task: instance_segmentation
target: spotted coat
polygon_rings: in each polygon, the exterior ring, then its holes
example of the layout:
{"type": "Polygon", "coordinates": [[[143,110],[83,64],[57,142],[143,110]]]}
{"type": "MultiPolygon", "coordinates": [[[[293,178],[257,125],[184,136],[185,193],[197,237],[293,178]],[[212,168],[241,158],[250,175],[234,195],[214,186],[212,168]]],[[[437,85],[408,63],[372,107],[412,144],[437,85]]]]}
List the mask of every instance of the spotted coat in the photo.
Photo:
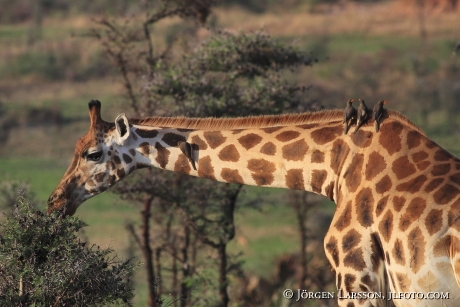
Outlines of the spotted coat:
{"type": "Polygon", "coordinates": [[[49,211],[65,208],[67,214],[73,214],[78,206],[88,198],[104,191],[136,169],[150,166],[219,181],[269,187],[277,187],[310,191],[327,196],[337,204],[333,220],[325,238],[325,249],[340,295],[338,302],[340,306],[460,306],[460,161],[432,141],[419,129],[399,113],[385,110],[381,120],[380,132],[376,133],[371,118],[355,134],[344,135],[342,131],[343,112],[338,110],[292,115],[221,119],[158,118],[128,119],[123,113],[112,123],[104,122],[100,117],[100,103],[93,100],[90,104],[91,127],[89,132],[78,141],[71,165],[49,199],[49,211]],[[353,297],[353,293],[379,292],[388,297],[388,292],[414,292],[427,293],[436,291],[449,292],[449,298],[433,300],[415,298],[391,301],[373,298],[353,297]],[[187,141],[191,149],[186,153],[177,145],[187,141]],[[191,160],[196,163],[196,171],[192,166],[191,160]]]}

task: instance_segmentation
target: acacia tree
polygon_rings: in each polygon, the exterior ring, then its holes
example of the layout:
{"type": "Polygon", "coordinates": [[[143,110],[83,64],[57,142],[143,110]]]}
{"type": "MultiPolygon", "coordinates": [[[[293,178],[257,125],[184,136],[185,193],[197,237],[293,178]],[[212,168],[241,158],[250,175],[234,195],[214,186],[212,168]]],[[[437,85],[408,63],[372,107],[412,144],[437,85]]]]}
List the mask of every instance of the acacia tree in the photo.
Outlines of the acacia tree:
{"type": "MultiPolygon", "coordinates": [[[[233,34],[223,31],[210,30],[212,35],[199,44],[188,35],[188,44],[181,44],[182,48],[175,48],[174,43],[167,44],[164,50],[154,50],[151,26],[162,19],[174,16],[197,20],[196,25],[204,23],[215,1],[160,1],[161,5],[148,12],[145,20],[136,25],[130,21],[128,27],[106,19],[100,20],[94,34],[106,49],[107,54],[113,58],[120,72],[127,94],[127,101],[136,115],[147,115],[213,117],[269,114],[317,109],[318,105],[305,100],[306,86],[287,83],[281,76],[282,71],[304,65],[310,65],[313,61],[307,54],[294,47],[286,47],[263,32],[233,34]]],[[[162,306],[161,294],[174,293],[176,298],[166,304],[186,306],[212,305],[227,306],[229,301],[227,275],[232,272],[241,272],[238,261],[229,256],[226,250],[227,243],[234,237],[233,215],[241,186],[196,179],[150,168],[148,176],[139,172],[117,185],[116,190],[124,197],[143,205],[141,213],[142,226],[140,235],[133,225],[128,225],[128,229],[140,246],[146,264],[149,287],[149,306],[162,306]],[[204,268],[213,263],[212,259],[216,260],[217,277],[204,268]],[[215,290],[219,293],[218,299],[213,299],[216,295],[202,295],[215,290]],[[189,295],[194,288],[199,288],[200,295],[189,295]],[[211,259],[204,257],[204,253],[213,255],[211,259]]],[[[176,36],[168,42],[178,41],[176,36]]]]}

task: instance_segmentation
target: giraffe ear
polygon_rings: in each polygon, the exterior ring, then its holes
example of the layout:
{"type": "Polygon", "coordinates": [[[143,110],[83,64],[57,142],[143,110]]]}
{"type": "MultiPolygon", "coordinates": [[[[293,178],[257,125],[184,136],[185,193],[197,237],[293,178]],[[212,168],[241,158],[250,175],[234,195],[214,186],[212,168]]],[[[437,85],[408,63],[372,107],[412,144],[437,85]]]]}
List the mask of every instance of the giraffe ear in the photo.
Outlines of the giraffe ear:
{"type": "Polygon", "coordinates": [[[130,132],[128,119],[124,113],[121,114],[116,117],[115,122],[115,123],[117,138],[117,142],[121,145],[125,144],[127,139],[129,138],[130,132]]]}

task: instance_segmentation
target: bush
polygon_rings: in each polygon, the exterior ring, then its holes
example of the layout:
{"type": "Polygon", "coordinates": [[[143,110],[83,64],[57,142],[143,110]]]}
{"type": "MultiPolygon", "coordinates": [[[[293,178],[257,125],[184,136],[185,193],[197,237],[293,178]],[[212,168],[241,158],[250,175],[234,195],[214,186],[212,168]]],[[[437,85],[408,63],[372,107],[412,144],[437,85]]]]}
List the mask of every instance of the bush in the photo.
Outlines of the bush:
{"type": "Polygon", "coordinates": [[[19,195],[23,196],[30,200],[28,204],[32,207],[37,207],[38,203],[35,199],[35,194],[31,191],[30,186],[27,182],[16,180],[4,180],[0,182],[0,210],[9,210],[13,208],[17,202],[17,199],[19,195]]]}
{"type": "Polygon", "coordinates": [[[128,277],[134,269],[135,265],[130,260],[122,261],[112,254],[112,249],[103,249],[95,245],[88,247],[86,242],[82,242],[76,234],[86,225],[75,217],[62,217],[60,213],[56,213],[49,215],[44,214],[40,211],[35,211],[25,199],[21,198],[17,202],[15,210],[7,214],[6,220],[0,223],[0,306],[101,306],[114,303],[132,306],[130,302],[133,296],[133,290],[128,277]]]}

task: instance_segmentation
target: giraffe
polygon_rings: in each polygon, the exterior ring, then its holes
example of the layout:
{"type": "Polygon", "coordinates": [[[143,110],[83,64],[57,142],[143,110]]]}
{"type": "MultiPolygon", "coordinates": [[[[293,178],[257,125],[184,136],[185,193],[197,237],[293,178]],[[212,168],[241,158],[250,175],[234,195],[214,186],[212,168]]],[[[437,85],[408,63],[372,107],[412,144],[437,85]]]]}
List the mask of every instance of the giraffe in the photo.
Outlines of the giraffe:
{"type": "Polygon", "coordinates": [[[303,190],[325,195],[336,203],[336,210],[324,241],[325,251],[336,281],[338,306],[460,306],[460,161],[432,141],[416,126],[397,111],[384,110],[379,133],[374,130],[372,116],[355,134],[347,135],[342,133],[343,110],[333,110],[298,114],[218,119],[177,118],[155,117],[129,120],[125,114],[120,114],[113,123],[104,122],[100,116],[101,103],[93,100],[89,103],[90,131],[77,141],[74,157],[68,169],[48,200],[48,211],[61,210],[70,215],[87,199],[106,190],[138,168],[154,167],[224,182],[303,190]]]}

